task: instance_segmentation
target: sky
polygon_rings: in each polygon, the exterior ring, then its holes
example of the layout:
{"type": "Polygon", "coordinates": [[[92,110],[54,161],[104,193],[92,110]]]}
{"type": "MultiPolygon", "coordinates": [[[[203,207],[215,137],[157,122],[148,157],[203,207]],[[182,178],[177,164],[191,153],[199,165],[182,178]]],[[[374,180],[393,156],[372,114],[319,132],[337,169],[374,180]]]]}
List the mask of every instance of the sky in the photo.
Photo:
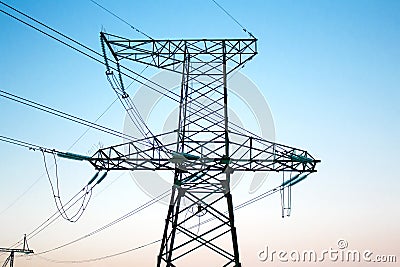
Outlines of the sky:
{"type": "MultiPolygon", "coordinates": [[[[368,250],[377,255],[395,255],[400,262],[400,227],[398,158],[400,129],[399,117],[400,81],[400,1],[373,0],[329,1],[321,0],[279,1],[233,1],[221,0],[217,2],[258,39],[258,55],[241,70],[258,88],[264,96],[272,114],[276,142],[304,149],[320,160],[316,173],[292,189],[292,215],[281,219],[280,195],[273,195],[236,212],[236,222],[242,266],[310,266],[306,262],[259,261],[259,252],[265,249],[291,251],[337,249],[337,240],[346,240],[349,249],[363,251],[368,250]]],[[[94,122],[116,98],[104,75],[104,66],[0,13],[0,89],[94,122]]],[[[40,152],[0,142],[0,247],[9,247],[36,228],[56,211],[53,197],[40,152]]],[[[99,1],[97,1],[137,28],[156,39],[209,38],[248,38],[237,24],[211,1],[99,1]]],[[[121,138],[91,129],[85,127],[0,97],[0,135],[18,139],[45,147],[90,156],[100,147],[122,143],[121,138]]],[[[125,251],[161,238],[167,209],[164,204],[157,204],[97,234],[65,247],[36,256],[16,258],[15,266],[60,266],[125,251]]],[[[38,253],[54,248],[85,235],[134,209],[150,199],[132,179],[129,173],[113,172],[94,189],[92,198],[80,221],[72,223],[60,219],[28,241],[30,248],[38,253]]],[[[104,28],[107,32],[133,39],[146,38],[90,1],[17,1],[5,2],[100,52],[99,32],[104,28]]],[[[96,171],[86,162],[58,160],[61,198],[66,201],[83,187],[96,171]]],[[[141,265],[155,266],[159,243],[123,255],[93,262],[79,262],[77,266],[141,265]]],[[[254,195],[248,192],[250,182],[245,176],[233,192],[234,204],[238,204],[279,184],[281,176],[272,174],[254,195]]],[[[116,101],[97,122],[115,130],[124,131],[125,112],[121,104],[116,101]]],[[[334,262],[326,260],[318,265],[335,266],[364,266],[365,263],[334,262]]],[[[204,257],[189,266],[214,266],[211,258],[204,257]]],[[[147,69],[143,74],[147,77],[157,74],[156,70],[147,69]]],[[[133,96],[140,86],[134,83],[129,90],[133,96]]],[[[242,112],[241,105],[229,107],[238,114],[242,112]]],[[[52,155],[46,155],[46,162],[50,167],[53,163],[52,155]]],[[[395,266],[395,263],[379,263],[379,266],[395,266]]],[[[10,10],[1,4],[1,9],[16,14],[10,10]]],[[[0,263],[8,256],[1,254],[0,263]]],[[[49,172],[54,179],[54,168],[49,172]]]]}

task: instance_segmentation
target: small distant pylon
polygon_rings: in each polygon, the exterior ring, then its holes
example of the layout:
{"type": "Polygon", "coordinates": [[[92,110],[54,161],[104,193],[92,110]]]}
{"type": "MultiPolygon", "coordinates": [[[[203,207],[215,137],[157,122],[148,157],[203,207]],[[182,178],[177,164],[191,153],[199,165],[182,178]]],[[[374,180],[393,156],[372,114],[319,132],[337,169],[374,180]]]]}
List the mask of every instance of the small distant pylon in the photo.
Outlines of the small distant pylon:
{"type": "Polygon", "coordinates": [[[6,260],[3,264],[2,267],[7,267],[5,266],[9,265],[9,267],[13,267],[14,265],[14,255],[15,253],[30,254],[34,253],[34,251],[30,249],[29,248],[27,241],[26,234],[24,235],[23,248],[21,249],[3,248],[0,248],[0,252],[3,252],[10,253],[9,258],[8,256],[6,260]]]}

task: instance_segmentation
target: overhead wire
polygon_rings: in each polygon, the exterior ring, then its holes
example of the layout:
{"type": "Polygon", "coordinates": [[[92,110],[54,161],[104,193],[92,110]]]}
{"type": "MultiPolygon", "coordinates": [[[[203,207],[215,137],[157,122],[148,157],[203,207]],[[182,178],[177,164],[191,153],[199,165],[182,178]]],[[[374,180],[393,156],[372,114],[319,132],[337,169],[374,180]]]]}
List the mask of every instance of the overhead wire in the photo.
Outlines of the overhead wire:
{"type": "MultiPolygon", "coordinates": [[[[105,62],[104,62],[85,52],[65,42],[60,39],[53,36],[26,22],[22,20],[3,10],[0,11],[14,19],[30,27],[51,38],[59,42],[80,53],[92,59],[101,64],[105,65],[105,62]]],[[[100,53],[79,42],[75,41],[75,40],[44,24],[31,17],[20,11],[8,5],[1,1],[0,3],[12,9],[22,15],[36,22],[50,30],[58,34],[80,46],[99,56],[103,56],[100,53]]],[[[126,73],[122,72],[121,73],[129,78],[130,78],[143,85],[145,85],[155,91],[173,100],[178,101],[167,94],[155,88],[150,86],[144,82],[137,79],[138,76],[143,79],[147,82],[154,84],[168,91],[164,86],[164,88],[158,84],[143,76],[139,73],[133,71],[123,66],[122,68],[136,75],[136,78],[133,77],[126,73]]],[[[110,67],[114,70],[119,71],[119,69],[114,68],[110,67]]]]}
{"type": "MultiPolygon", "coordinates": [[[[92,178],[87,185],[65,204],[62,204],[60,199],[59,193],[59,189],[58,178],[56,186],[57,194],[52,183],[45,158],[45,153],[50,153],[53,155],[56,168],[56,173],[57,177],[58,177],[57,170],[57,165],[56,161],[55,154],[61,152],[54,149],[45,148],[45,147],[8,137],[0,135],[0,141],[19,146],[35,151],[41,151],[43,155],[44,163],[46,171],[51,187],[53,195],[55,199],[59,198],[59,201],[56,200],[56,206],[58,211],[63,218],[73,222],[77,221],[81,217],[89,202],[88,199],[85,203],[85,201],[88,194],[90,199],[92,192],[93,187],[98,184],[105,174],[91,187],[88,187],[95,181],[95,177],[92,178]],[[81,206],[74,216],[70,217],[66,215],[66,211],[76,204],[81,198],[84,198],[82,202],[81,206]],[[66,206],[73,200],[82,192],[84,192],[84,194],[70,206],[66,206]]],[[[33,231],[27,235],[28,239],[32,238],[32,234],[43,225],[52,218],[56,214],[54,214],[37,228],[33,231]]],[[[16,243],[9,248],[14,247],[19,244],[23,240],[21,240],[16,243]]]]}
{"type": "MultiPolygon", "coordinates": [[[[22,15],[49,29],[66,38],[71,41],[76,42],[73,39],[52,28],[49,27],[43,23],[26,14],[23,13],[9,5],[5,4],[5,3],[0,1],[0,3],[8,7],[22,15]]],[[[27,189],[5,208],[4,209],[0,211],[0,214],[2,214],[9,209],[16,203],[33,188],[33,186],[37,184],[40,180],[43,177],[44,173],[34,181],[27,189]]],[[[80,141],[82,137],[84,137],[91,127],[88,127],[74,142],[67,150],[68,151],[72,148],[80,141]]],[[[117,97],[103,112],[94,122],[95,123],[105,114],[118,99],[117,97]]],[[[93,50],[87,46],[80,43],[78,44],[92,52],[96,52],[97,51],[93,50]]],[[[131,80],[133,81],[125,88],[127,89],[132,85],[135,80],[131,80]]],[[[141,75],[145,69],[147,69],[148,65],[139,73],[141,75]]],[[[138,76],[136,76],[137,80],[138,76]]]]}
{"type": "MultiPolygon", "coordinates": [[[[136,75],[136,77],[132,77],[132,76],[125,72],[121,71],[121,74],[162,95],[174,101],[179,103],[180,96],[176,93],[162,85],[159,84],[124,66],[121,66],[122,69],[136,75]],[[138,77],[139,77],[145,81],[138,80],[138,77]]],[[[3,10],[0,11],[14,19],[28,26],[53,39],[82,54],[101,64],[106,65],[103,61],[61,40],[18,18],[3,10]]],[[[83,44],[48,26],[43,23],[20,11],[0,1],[0,3],[8,7],[22,15],[30,19],[48,29],[58,34],[72,42],[76,44],[101,57],[103,56],[98,52],[83,44]]],[[[229,128],[236,127],[241,130],[256,137],[261,137],[252,133],[247,129],[233,122],[229,122],[229,128]]],[[[209,110],[209,107],[205,107],[195,101],[194,100],[194,104],[200,109],[196,111],[201,115],[206,115],[201,109],[209,110]]],[[[221,117],[222,115],[218,113],[213,114],[213,116],[221,117]]],[[[114,70],[118,71],[118,69],[110,67],[114,70]]],[[[217,105],[221,105],[220,103],[216,103],[217,105]]],[[[110,60],[110,61],[115,63],[114,61],[110,60]]]]}
{"type": "MultiPolygon", "coordinates": [[[[100,257],[88,259],[80,260],[57,260],[51,259],[41,256],[42,254],[47,253],[66,246],[70,244],[75,243],[82,239],[75,239],[75,240],[50,250],[45,251],[41,253],[40,252],[31,256],[37,256],[54,263],[58,263],[67,264],[65,263],[77,264],[97,261],[110,258],[128,253],[134,251],[144,248],[157,243],[161,242],[161,239],[156,240],[147,243],[143,245],[137,246],[131,249],[125,250],[121,252],[115,253],[100,257]]],[[[269,190],[238,205],[234,207],[234,210],[238,210],[252,204],[280,191],[280,190],[290,186],[290,183],[283,186],[281,185],[269,190]]],[[[212,217],[188,228],[191,229],[197,228],[201,225],[203,225],[215,220],[215,217],[212,217]]],[[[224,214],[228,214],[227,210],[224,214]]]]}
{"type": "MultiPolygon", "coordinates": [[[[38,28],[26,22],[3,10],[0,10],[3,13],[18,21],[55,40],[78,52],[103,65],[106,65],[103,61],[77,48],[58,38],[53,36],[38,28]]],[[[0,3],[14,10],[20,14],[38,23],[48,29],[58,34],[76,44],[80,46],[101,57],[103,56],[100,53],[77,41],[71,38],[48,26],[42,23],[20,11],[8,5],[1,1],[0,3]]],[[[177,100],[155,88],[151,87],[146,83],[135,78],[126,73],[120,72],[125,76],[132,79],[141,84],[146,86],[171,99],[177,101],[177,100]]],[[[121,67],[143,79],[147,82],[149,82],[162,88],[160,85],[143,76],[138,73],[131,70],[123,66],[121,67]]],[[[117,70],[116,67],[112,69],[117,70]]]]}
{"type": "Polygon", "coordinates": [[[255,38],[252,33],[247,30],[238,20],[234,17],[223,7],[215,0],[210,0],[217,6],[227,15],[238,25],[239,25],[244,32],[250,35],[250,37],[254,38],[255,40],[255,38]]]}
{"type": "Polygon", "coordinates": [[[95,123],[89,121],[67,113],[58,110],[38,103],[16,95],[7,92],[0,89],[0,96],[18,103],[40,110],[59,117],[90,127],[97,130],[102,131],[107,133],[121,138],[125,138],[132,141],[138,139],[129,135],[95,123]]]}
{"type": "MultiPolygon", "coordinates": [[[[62,215],[58,210],[33,230],[29,233],[26,236],[28,241],[34,237],[44,230],[57,220],[58,218],[62,216],[62,215]]],[[[77,198],[85,188],[86,186],[85,187],[73,196],[69,201],[64,204],[64,210],[67,211],[74,206],[77,202],[81,200],[85,195],[82,195],[78,198],[77,198]]],[[[23,242],[23,238],[10,247],[11,248],[15,247],[23,242]]],[[[91,190],[98,184],[96,183],[91,186],[90,190],[91,190]]]]}
{"type": "MultiPolygon", "coordinates": [[[[106,114],[118,99],[119,98],[115,98],[111,103],[98,117],[94,122],[95,123],[97,123],[98,120],[106,114]]],[[[67,150],[69,150],[77,144],[87,133],[92,127],[88,127],[74,142],[67,150]]]]}
{"type": "Polygon", "coordinates": [[[27,148],[30,150],[36,151],[37,150],[43,151],[47,153],[59,152],[61,152],[54,149],[45,148],[45,147],[37,145],[27,142],[12,138],[7,137],[2,135],[0,135],[0,141],[15,145],[27,148]]]}
{"type": "MultiPolygon", "coordinates": [[[[47,25],[19,10],[1,1],[0,3],[16,12],[21,15],[29,19],[51,31],[59,35],[77,45],[81,47],[102,58],[103,56],[102,54],[86,45],[76,40],[47,25]]],[[[36,27],[29,23],[22,20],[3,10],[0,11],[14,19],[22,23],[57,41],[78,52],[82,54],[103,65],[105,65],[105,62],[75,47],[56,37],[51,35],[36,27]]],[[[135,80],[145,86],[145,83],[136,79],[139,77],[143,79],[147,82],[160,86],[154,82],[143,76],[139,73],[137,73],[123,66],[121,67],[137,76],[138,77],[134,78],[125,73],[121,73],[130,78],[135,80]]],[[[116,70],[118,69],[113,69],[116,70]]]]}
{"type": "MultiPolygon", "coordinates": [[[[20,14],[25,16],[39,24],[54,32],[83,47],[96,54],[100,55],[99,53],[84,45],[63,34],[62,33],[51,28],[37,20],[27,15],[8,5],[1,1],[0,3],[12,9],[20,14]]],[[[36,30],[46,35],[79,52],[100,63],[104,64],[103,62],[84,52],[80,50],[75,48],[63,41],[48,34],[34,26],[27,23],[8,13],[2,10],[0,10],[4,13],[24,24],[31,27],[36,30]]],[[[84,136],[89,129],[89,128],[73,143],[72,147],[84,136]]],[[[40,147],[30,144],[26,147],[38,149],[43,149],[40,147]]],[[[146,66],[137,76],[127,88],[136,80],[138,76],[141,76],[141,73],[148,67],[146,66]]],[[[110,108],[112,104],[116,102],[116,98],[111,105],[101,114],[99,118],[110,108]]],[[[21,145],[21,143],[17,143],[7,140],[10,143],[18,144],[21,145]]],[[[125,138],[131,139],[129,135],[124,135],[125,138]]],[[[59,195],[54,194],[56,198],[59,195]]],[[[3,91],[2,91],[4,93],[8,93],[3,91]]],[[[23,100],[30,101],[25,99],[23,100]]],[[[41,105],[42,107],[46,106],[41,105]]],[[[64,113],[65,115],[69,114],[64,113]]],[[[46,110],[41,109],[44,111],[46,110]]],[[[16,99],[10,99],[15,100],[16,99]]]]}
{"type": "MultiPolygon", "coordinates": [[[[9,209],[14,205],[36,185],[45,174],[44,172],[43,174],[38,177],[34,182],[13,201],[5,208],[4,209],[0,211],[0,215],[2,214],[9,209]]],[[[88,126],[88,128],[71,144],[67,150],[68,151],[74,147],[87,133],[92,127],[88,126]]],[[[113,105],[118,99],[117,97],[96,119],[94,122],[95,123],[103,117],[110,109],[113,105]]],[[[125,88],[127,89],[133,84],[134,80],[125,88]]],[[[146,70],[148,66],[147,66],[139,73],[141,74],[146,70]]],[[[50,167],[51,169],[54,165],[50,167]]],[[[1,96],[1,91],[0,94],[1,96]]]]}
{"type": "Polygon", "coordinates": [[[97,172],[93,179],[79,192],[83,192],[83,198],[82,203],[79,209],[75,213],[75,214],[71,216],[67,215],[65,208],[65,204],[62,203],[60,193],[58,173],[58,166],[56,158],[54,152],[53,155],[55,168],[56,184],[55,189],[50,176],[45,157],[45,154],[42,150],[43,159],[46,172],[50,185],[53,195],[57,210],[61,215],[64,219],[70,222],[76,222],[80,219],[87,207],[91,198],[92,194],[92,188],[88,189],[90,185],[94,180],[98,176],[99,172],[97,172]]]}
{"type": "MultiPolygon", "coordinates": [[[[27,240],[29,240],[36,236],[41,232],[43,231],[53,223],[60,217],[63,215],[58,211],[52,214],[52,215],[33,230],[29,233],[27,235],[27,240]]],[[[79,201],[83,198],[84,198],[84,195],[81,195],[78,199],[77,197],[82,193],[80,192],[84,191],[87,186],[87,185],[84,187],[67,202],[64,205],[64,210],[67,211],[71,208],[79,201]]],[[[94,190],[92,189],[100,183],[95,182],[97,183],[92,183],[91,188],[90,186],[89,190],[94,190]]]]}
{"type": "Polygon", "coordinates": [[[68,264],[77,264],[91,262],[99,261],[118,256],[144,248],[157,243],[161,242],[161,239],[159,239],[154,241],[135,247],[130,249],[100,257],[96,258],[89,259],[83,260],[68,261],[68,260],[63,261],[61,260],[56,260],[50,259],[41,255],[34,255],[45,260],[53,263],[68,264]]]}
{"type": "Polygon", "coordinates": [[[163,198],[168,196],[170,195],[169,190],[168,190],[163,193],[153,198],[147,202],[120,217],[107,224],[102,226],[91,232],[78,238],[64,244],[58,246],[54,248],[46,250],[41,252],[35,253],[36,255],[40,255],[48,253],[65,247],[87,238],[100,232],[124,220],[153,205],[163,198]]]}
{"type": "MultiPolygon", "coordinates": [[[[0,211],[0,215],[2,214],[9,209],[14,205],[24,196],[36,185],[45,174],[46,173],[42,173],[33,183],[29,185],[27,189],[24,191],[5,208],[4,209],[0,211]]],[[[88,127],[69,147],[67,150],[68,151],[74,147],[87,133],[91,128],[92,127],[88,127]]],[[[107,112],[118,99],[115,99],[97,118],[94,122],[95,123],[107,112]]],[[[53,166],[49,167],[52,168],[53,166]]]]}
{"type": "MultiPolygon", "coordinates": [[[[82,53],[87,56],[93,59],[102,64],[104,64],[104,63],[90,55],[78,49],[73,47],[57,38],[54,37],[27,23],[6,12],[1,10],[4,13],[33,28],[43,33],[52,38],[57,40],[75,50],[82,53]]],[[[5,4],[7,6],[11,8],[21,14],[39,23],[49,29],[57,33],[62,35],[63,37],[67,38],[72,41],[87,49],[88,49],[92,52],[98,54],[96,55],[100,55],[99,53],[78,42],[51,28],[42,23],[41,23],[29,16],[28,16],[21,12],[5,4]]],[[[157,91],[165,96],[170,97],[168,95],[157,90],[157,91]]],[[[139,82],[136,76],[136,78],[132,78],[133,77],[127,76],[129,77],[139,82]]],[[[142,78],[145,78],[144,77],[134,72],[136,74],[142,78]]],[[[150,81],[146,77],[145,80],[150,81]]],[[[4,3],[0,1],[0,3],[4,4],[4,3]]],[[[167,89],[166,90],[170,92],[172,92],[167,89]]],[[[131,70],[129,70],[129,71],[133,72],[131,70]]],[[[153,81],[150,82],[154,83],[153,81]]],[[[143,82],[140,82],[141,83],[143,84],[143,82]]]]}
{"type": "Polygon", "coordinates": [[[108,9],[101,5],[97,2],[93,0],[88,0],[90,1],[108,13],[115,17],[119,20],[128,25],[132,29],[146,37],[152,40],[154,39],[147,34],[140,30],[136,27],[131,24],[125,20],[108,9]]]}

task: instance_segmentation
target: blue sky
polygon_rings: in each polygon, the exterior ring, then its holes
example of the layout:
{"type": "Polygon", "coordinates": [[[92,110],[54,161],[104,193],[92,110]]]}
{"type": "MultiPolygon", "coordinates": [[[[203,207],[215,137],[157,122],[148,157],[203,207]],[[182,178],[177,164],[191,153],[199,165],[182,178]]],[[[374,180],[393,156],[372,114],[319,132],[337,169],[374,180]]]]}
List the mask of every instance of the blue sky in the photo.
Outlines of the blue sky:
{"type": "MultiPolygon", "coordinates": [[[[241,71],[259,87],[273,112],[277,142],[305,149],[322,161],[316,173],[293,189],[293,216],[281,220],[279,197],[273,196],[236,213],[242,262],[246,266],[262,266],[266,264],[257,260],[256,253],[267,244],[277,249],[323,249],[335,245],[338,238],[345,238],[353,249],[369,249],[381,254],[397,254],[400,240],[399,181],[397,157],[400,146],[399,100],[400,68],[400,1],[227,1],[219,0],[220,4],[258,38],[258,55],[241,71]]],[[[93,121],[112,103],[115,97],[105,78],[104,67],[0,13],[1,36],[0,89],[93,121]]],[[[0,142],[0,219],[1,223],[0,246],[8,246],[16,242],[23,234],[31,231],[51,214],[55,209],[48,182],[44,176],[42,154],[0,142]],[[15,201],[32,183],[36,183],[21,199],[15,201]]],[[[247,38],[246,33],[210,1],[103,1],[99,2],[154,38],[247,38]]],[[[60,221],[30,241],[31,247],[38,251],[49,249],[82,235],[125,213],[149,199],[126,174],[113,173],[101,184],[81,221],[72,224],[60,221]]],[[[6,2],[100,52],[99,33],[103,26],[108,32],[135,39],[144,37],[88,1],[16,1],[6,2]]],[[[101,256],[128,249],[161,237],[163,221],[166,213],[165,206],[159,205],[104,232],[75,245],[43,256],[58,260],[77,260],[101,256]]],[[[0,134],[56,149],[67,150],[87,128],[0,98],[0,134]]],[[[62,161],[60,165],[61,185],[65,199],[77,192],[95,171],[84,163],[62,161]]],[[[158,244],[140,251],[98,262],[97,266],[131,263],[154,265],[158,244]]],[[[122,142],[119,138],[91,130],[70,150],[85,155],[97,144],[112,145],[122,142]]],[[[124,117],[123,107],[117,102],[98,122],[122,132],[124,117]]],[[[29,260],[17,258],[18,266],[58,266],[37,256],[29,260]]],[[[235,202],[239,203],[251,197],[246,191],[248,187],[245,181],[239,187],[235,202]]],[[[278,177],[270,177],[263,190],[270,188],[278,177]]],[[[139,87],[133,84],[132,93],[139,87]]],[[[80,264],[87,267],[93,263],[80,264]]],[[[155,74],[149,70],[146,75],[155,74]]]]}

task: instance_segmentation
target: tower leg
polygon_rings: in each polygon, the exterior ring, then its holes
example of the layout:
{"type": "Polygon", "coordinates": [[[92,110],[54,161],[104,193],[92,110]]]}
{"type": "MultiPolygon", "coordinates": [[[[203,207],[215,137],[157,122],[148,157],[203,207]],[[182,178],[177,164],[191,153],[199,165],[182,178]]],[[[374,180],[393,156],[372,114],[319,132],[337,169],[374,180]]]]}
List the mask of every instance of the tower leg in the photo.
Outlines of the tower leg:
{"type": "Polygon", "coordinates": [[[3,264],[2,267],[6,267],[8,264],[8,263],[10,260],[11,255],[8,257],[7,258],[3,264]]]}
{"type": "Polygon", "coordinates": [[[178,219],[178,217],[180,210],[180,205],[181,199],[184,194],[184,190],[179,187],[173,186],[172,191],[170,203],[166,220],[165,225],[164,232],[161,245],[160,250],[157,261],[157,267],[161,267],[163,259],[166,263],[166,267],[171,267],[176,266],[171,263],[172,261],[172,253],[173,253],[175,237],[178,219]],[[170,223],[172,228],[170,234],[168,234],[168,230],[170,223]],[[178,194],[175,200],[176,191],[178,191],[178,194]]]}
{"type": "MultiPolygon", "coordinates": [[[[182,265],[178,264],[179,259],[198,249],[208,249],[212,253],[212,257],[217,254],[227,261],[225,264],[215,266],[234,267],[241,267],[236,229],[234,223],[234,212],[232,198],[228,181],[230,177],[228,175],[227,179],[219,180],[219,188],[201,193],[196,188],[201,187],[197,184],[192,186],[185,185],[173,187],[160,250],[157,261],[157,267],[167,267],[186,266],[187,262],[182,265]],[[204,222],[208,221],[211,222],[200,231],[200,218],[198,226],[194,225],[189,220],[205,215],[204,222]],[[225,214],[223,206],[227,207],[228,211],[225,214]],[[185,196],[185,205],[182,207],[183,199],[185,196]],[[219,240],[225,242],[222,246],[219,240]]],[[[208,182],[202,186],[208,185],[208,182]]],[[[193,258],[195,261],[199,259],[193,258]]]]}
{"type": "Polygon", "coordinates": [[[239,252],[238,245],[236,228],[234,222],[234,211],[233,206],[232,195],[230,191],[230,173],[229,170],[226,174],[226,180],[222,182],[225,192],[225,197],[227,201],[230,229],[232,240],[232,244],[233,248],[234,256],[235,267],[241,267],[241,264],[239,258],[239,252]]]}
{"type": "Polygon", "coordinates": [[[236,228],[234,224],[234,214],[233,209],[232,196],[230,192],[228,192],[225,196],[227,201],[228,207],[229,218],[231,230],[232,241],[234,256],[235,263],[235,267],[241,267],[241,264],[239,260],[239,252],[238,245],[236,228]]]}
{"type": "Polygon", "coordinates": [[[10,267],[13,267],[14,259],[14,252],[11,252],[10,257],[10,267]]]}

